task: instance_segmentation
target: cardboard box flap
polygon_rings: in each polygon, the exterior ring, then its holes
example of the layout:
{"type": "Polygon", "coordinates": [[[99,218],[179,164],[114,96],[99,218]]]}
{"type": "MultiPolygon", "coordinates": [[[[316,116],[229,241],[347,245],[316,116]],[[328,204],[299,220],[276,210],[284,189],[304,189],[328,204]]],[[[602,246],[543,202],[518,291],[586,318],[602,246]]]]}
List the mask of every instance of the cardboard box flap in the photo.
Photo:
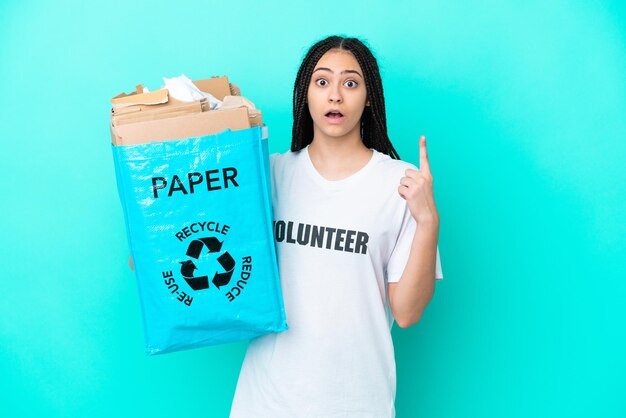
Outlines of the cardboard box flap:
{"type": "Polygon", "coordinates": [[[145,105],[143,104],[139,104],[130,106],[113,108],[112,112],[114,116],[138,112],[155,111],[159,111],[163,110],[167,112],[171,108],[182,106],[196,106],[199,102],[202,106],[202,111],[209,110],[210,106],[207,99],[205,98],[191,102],[182,101],[169,96],[167,102],[163,103],[145,105]]]}
{"type": "Polygon", "coordinates": [[[194,113],[208,111],[210,110],[208,99],[204,98],[198,101],[189,102],[171,101],[171,97],[169,102],[161,105],[143,106],[136,106],[118,109],[114,109],[112,116],[113,124],[117,126],[128,123],[133,123],[148,120],[155,120],[178,116],[187,113],[194,113]],[[124,110],[119,113],[118,110],[124,110]]]}
{"type": "Polygon", "coordinates": [[[111,101],[113,108],[118,108],[139,105],[152,105],[166,103],[168,100],[168,89],[159,89],[161,90],[143,93],[134,92],[130,94],[122,93],[111,99],[111,101]]]}

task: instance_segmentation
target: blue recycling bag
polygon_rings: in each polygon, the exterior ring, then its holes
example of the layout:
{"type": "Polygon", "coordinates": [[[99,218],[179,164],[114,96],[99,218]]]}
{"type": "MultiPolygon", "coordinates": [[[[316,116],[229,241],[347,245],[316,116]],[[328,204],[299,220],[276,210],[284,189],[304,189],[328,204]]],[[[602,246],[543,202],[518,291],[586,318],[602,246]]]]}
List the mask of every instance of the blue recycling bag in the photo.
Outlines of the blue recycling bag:
{"type": "Polygon", "coordinates": [[[112,146],[118,190],[124,211],[127,235],[133,258],[142,312],[146,354],[150,355],[237,341],[287,329],[272,231],[272,213],[267,142],[262,126],[243,130],[227,131],[214,135],[136,145],[112,146]]]}

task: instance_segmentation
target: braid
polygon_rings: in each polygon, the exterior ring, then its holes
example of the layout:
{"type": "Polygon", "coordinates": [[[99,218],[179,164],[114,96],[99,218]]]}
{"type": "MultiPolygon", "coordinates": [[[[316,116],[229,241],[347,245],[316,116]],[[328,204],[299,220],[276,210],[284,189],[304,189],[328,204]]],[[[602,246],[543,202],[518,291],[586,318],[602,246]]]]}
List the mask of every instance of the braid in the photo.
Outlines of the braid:
{"type": "Polygon", "coordinates": [[[387,132],[386,115],[383,88],[378,65],[375,58],[367,46],[357,39],[335,36],[331,36],[311,46],[307,53],[297,73],[293,95],[293,122],[291,151],[295,152],[304,148],[312,142],[313,136],[313,122],[307,106],[306,100],[308,92],[308,88],[315,65],[324,54],[332,49],[347,50],[353,54],[364,73],[365,85],[370,105],[365,107],[361,120],[361,136],[365,146],[386,154],[395,159],[400,158],[389,138],[387,132]]]}
{"type": "Polygon", "coordinates": [[[330,37],[320,42],[310,49],[303,61],[297,75],[294,88],[293,103],[293,112],[294,122],[292,130],[292,143],[291,150],[295,152],[305,147],[312,142],[313,132],[313,122],[308,110],[306,100],[310,80],[316,64],[323,55],[334,46],[337,37],[330,37]]]}

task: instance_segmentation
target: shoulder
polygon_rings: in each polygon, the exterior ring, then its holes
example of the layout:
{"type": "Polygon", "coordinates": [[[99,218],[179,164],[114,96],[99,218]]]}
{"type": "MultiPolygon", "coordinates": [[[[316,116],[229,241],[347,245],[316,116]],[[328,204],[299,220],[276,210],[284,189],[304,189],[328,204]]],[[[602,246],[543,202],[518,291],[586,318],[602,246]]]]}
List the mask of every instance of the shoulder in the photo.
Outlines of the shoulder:
{"type": "Polygon", "coordinates": [[[417,168],[414,164],[401,160],[397,160],[392,158],[388,155],[375,150],[374,149],[375,157],[378,161],[376,165],[379,175],[383,175],[399,179],[404,176],[406,169],[412,169],[416,170],[417,168]]]}
{"type": "Polygon", "coordinates": [[[270,167],[273,174],[283,173],[296,165],[300,152],[294,152],[289,151],[282,153],[273,153],[269,155],[270,163],[270,167]]]}
{"type": "Polygon", "coordinates": [[[278,165],[283,165],[288,164],[295,161],[300,152],[287,151],[283,153],[273,153],[269,155],[271,166],[278,165]]]}

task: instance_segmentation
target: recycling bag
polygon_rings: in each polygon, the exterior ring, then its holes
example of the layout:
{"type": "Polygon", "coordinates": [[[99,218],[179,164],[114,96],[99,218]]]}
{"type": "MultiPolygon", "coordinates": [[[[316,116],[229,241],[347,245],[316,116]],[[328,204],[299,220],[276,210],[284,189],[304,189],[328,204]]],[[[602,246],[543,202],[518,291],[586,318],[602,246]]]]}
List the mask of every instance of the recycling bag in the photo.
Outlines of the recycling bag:
{"type": "Polygon", "coordinates": [[[243,340],[287,329],[272,231],[272,213],[266,128],[255,127],[194,138],[125,146],[112,146],[118,190],[124,211],[128,239],[133,259],[142,312],[146,354],[151,355],[243,340]]]}

